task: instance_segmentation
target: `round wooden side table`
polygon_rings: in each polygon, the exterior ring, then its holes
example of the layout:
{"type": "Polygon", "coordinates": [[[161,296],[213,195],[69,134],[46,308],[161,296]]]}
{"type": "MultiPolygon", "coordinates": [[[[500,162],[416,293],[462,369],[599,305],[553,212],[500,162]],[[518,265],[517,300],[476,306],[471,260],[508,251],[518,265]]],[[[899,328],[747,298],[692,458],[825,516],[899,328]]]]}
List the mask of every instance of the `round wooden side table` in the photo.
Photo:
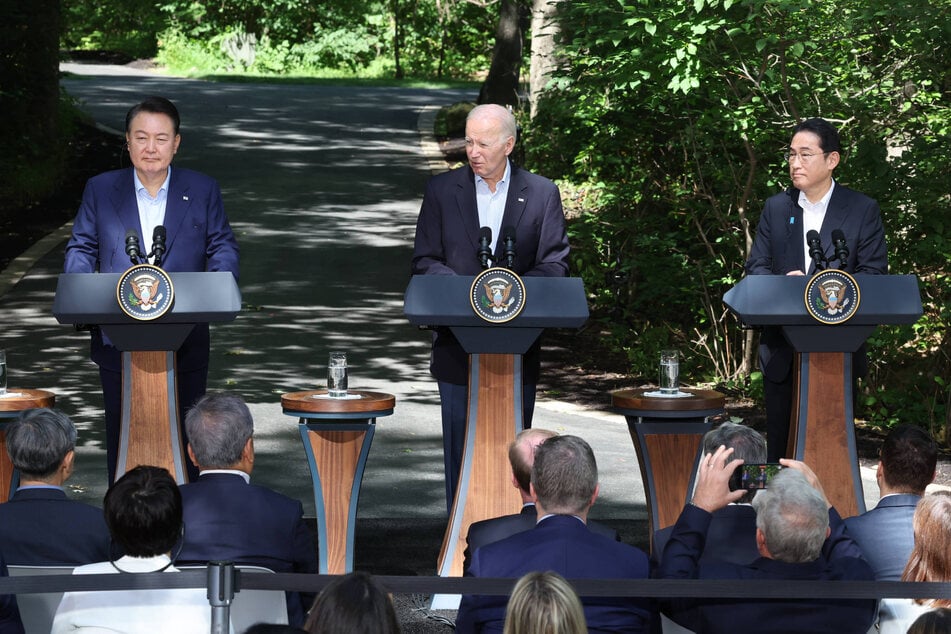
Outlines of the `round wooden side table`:
{"type": "Polygon", "coordinates": [[[19,475],[13,467],[6,449],[5,435],[7,426],[13,422],[25,410],[37,408],[52,408],[55,403],[55,395],[51,392],[45,390],[18,388],[8,388],[6,394],[0,398],[0,502],[5,502],[12,496],[19,484],[19,475]]]}

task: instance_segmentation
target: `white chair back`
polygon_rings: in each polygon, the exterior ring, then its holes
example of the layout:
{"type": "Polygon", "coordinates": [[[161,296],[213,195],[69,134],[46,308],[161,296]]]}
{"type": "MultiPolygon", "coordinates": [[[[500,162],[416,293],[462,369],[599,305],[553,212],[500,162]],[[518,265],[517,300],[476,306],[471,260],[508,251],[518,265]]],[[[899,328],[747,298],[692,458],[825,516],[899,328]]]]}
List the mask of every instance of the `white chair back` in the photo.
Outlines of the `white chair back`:
{"type": "MultiPolygon", "coordinates": [[[[17,594],[17,602],[26,634],[49,634],[56,611],[63,596],[63,592],[45,593],[17,594]]],[[[8,565],[9,576],[68,575],[73,573],[73,566],[34,566],[8,565]]]]}

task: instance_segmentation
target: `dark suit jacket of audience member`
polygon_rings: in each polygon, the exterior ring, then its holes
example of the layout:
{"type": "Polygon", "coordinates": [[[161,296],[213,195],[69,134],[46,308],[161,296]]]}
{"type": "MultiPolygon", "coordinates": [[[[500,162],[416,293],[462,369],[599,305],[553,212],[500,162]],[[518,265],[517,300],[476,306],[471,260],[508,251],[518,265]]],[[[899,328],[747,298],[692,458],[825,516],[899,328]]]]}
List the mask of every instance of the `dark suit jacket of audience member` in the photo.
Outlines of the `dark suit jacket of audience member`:
{"type": "MultiPolygon", "coordinates": [[[[185,531],[183,547],[177,560],[180,564],[194,564],[217,560],[229,560],[235,563],[262,566],[277,572],[316,573],[318,569],[317,555],[312,534],[304,522],[302,503],[266,488],[247,483],[239,474],[212,473],[201,475],[196,482],[181,486],[185,531]]],[[[300,625],[313,597],[288,592],[288,616],[291,625],[300,625]]]]}
{"type": "Polygon", "coordinates": [[[876,507],[859,516],[851,517],[845,520],[846,529],[862,550],[863,554],[875,573],[876,580],[888,580],[899,581],[914,545],[913,522],[913,515],[920,496],[909,494],[896,494],[883,497],[876,507]]]}
{"type": "MultiPolygon", "coordinates": [[[[747,564],[760,557],[756,543],[756,512],[750,504],[732,504],[714,512],[708,530],[700,562],[721,561],[740,564],[747,564]]],[[[675,526],[671,525],[655,532],[653,536],[653,546],[651,552],[651,561],[654,569],[658,567],[664,548],[675,526]]]]}
{"type": "Polygon", "coordinates": [[[8,502],[0,505],[0,542],[6,563],[10,565],[79,565],[110,560],[110,537],[101,508],[68,499],[63,489],[40,487],[19,489],[8,502]]]}
{"type": "MultiPolygon", "coordinates": [[[[589,578],[640,579],[648,577],[649,565],[647,555],[637,548],[594,533],[574,516],[554,515],[544,519],[531,529],[475,550],[466,576],[483,577],[519,577],[531,571],[555,571],[568,579],[589,578]]],[[[637,633],[650,631],[653,614],[649,600],[635,598],[586,597],[582,601],[589,632],[637,633]]],[[[476,632],[502,632],[508,596],[463,595],[457,616],[456,633],[461,634],[476,632]]]]}
{"type": "MultiPolygon", "coordinates": [[[[657,577],[674,579],[823,580],[864,581],[873,580],[874,574],[857,547],[844,530],[844,524],[834,509],[829,510],[832,533],[823,555],[813,562],[794,564],[761,557],[747,565],[725,562],[700,562],[700,555],[704,548],[704,539],[713,515],[693,505],[686,505],[675,525],[663,553],[657,577]]],[[[685,599],[679,601],[678,615],[690,615],[693,621],[679,623],[696,632],[707,634],[733,634],[737,632],[800,632],[842,634],[866,634],[874,620],[878,603],[873,600],[735,600],[709,600],[685,599]]]]}
{"type": "MultiPolygon", "coordinates": [[[[0,595],[0,634],[24,634],[24,630],[15,595],[10,594],[6,595],[0,595]]],[[[2,555],[0,555],[0,577],[7,577],[9,573],[5,562],[2,555]]]]}
{"type": "MultiPolygon", "coordinates": [[[[482,520],[471,524],[466,538],[467,546],[464,552],[464,570],[468,570],[472,553],[478,548],[487,544],[499,541],[514,534],[533,529],[537,521],[536,507],[532,502],[524,505],[520,513],[482,520]]],[[[589,519],[586,524],[592,532],[602,535],[616,541],[620,541],[620,537],[615,529],[589,519]]]]}

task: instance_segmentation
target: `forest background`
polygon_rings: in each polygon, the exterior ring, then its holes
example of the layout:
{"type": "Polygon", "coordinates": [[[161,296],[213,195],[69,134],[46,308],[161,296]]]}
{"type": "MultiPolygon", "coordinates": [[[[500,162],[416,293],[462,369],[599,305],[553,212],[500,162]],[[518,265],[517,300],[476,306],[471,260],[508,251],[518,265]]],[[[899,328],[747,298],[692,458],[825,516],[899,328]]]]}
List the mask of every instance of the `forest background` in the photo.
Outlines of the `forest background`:
{"type": "MultiPolygon", "coordinates": [[[[743,328],[721,303],[722,294],[740,280],[763,201],[789,185],[783,154],[793,124],[818,115],[839,126],[846,149],[836,179],[879,200],[887,233],[890,273],[918,275],[925,315],[913,325],[880,327],[869,341],[870,373],[861,383],[856,415],[870,426],[887,427],[903,422],[922,425],[947,442],[951,437],[951,279],[951,187],[951,0],[335,0],[233,0],[228,2],[104,0],[0,0],[0,108],[5,124],[0,131],[0,209],[14,216],[4,231],[17,231],[16,213],[35,213],[69,174],[71,140],[83,130],[81,115],[59,87],[59,60],[91,53],[122,61],[149,60],[169,73],[215,80],[381,82],[403,84],[468,82],[480,88],[478,101],[512,105],[522,126],[518,161],[559,183],[569,219],[573,274],[584,278],[595,328],[605,348],[620,356],[629,375],[653,380],[659,349],[684,350],[684,379],[760,400],[762,379],[756,367],[756,331],[743,328]]],[[[446,105],[438,133],[457,136],[467,104],[446,105]]]]}

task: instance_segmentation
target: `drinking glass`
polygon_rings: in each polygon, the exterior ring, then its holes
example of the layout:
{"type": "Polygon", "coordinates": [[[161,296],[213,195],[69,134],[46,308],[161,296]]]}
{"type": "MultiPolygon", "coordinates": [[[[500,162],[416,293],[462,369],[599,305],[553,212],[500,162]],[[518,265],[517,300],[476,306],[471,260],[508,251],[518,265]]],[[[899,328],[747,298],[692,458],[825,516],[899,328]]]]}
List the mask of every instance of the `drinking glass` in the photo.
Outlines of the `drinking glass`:
{"type": "Polygon", "coordinates": [[[330,397],[341,398],[347,396],[348,384],[348,369],[346,352],[331,352],[329,356],[327,382],[328,394],[330,397]]]}
{"type": "Polygon", "coordinates": [[[679,390],[679,353],[675,350],[661,350],[659,369],[659,385],[661,393],[670,394],[676,394],[679,390]]]}

